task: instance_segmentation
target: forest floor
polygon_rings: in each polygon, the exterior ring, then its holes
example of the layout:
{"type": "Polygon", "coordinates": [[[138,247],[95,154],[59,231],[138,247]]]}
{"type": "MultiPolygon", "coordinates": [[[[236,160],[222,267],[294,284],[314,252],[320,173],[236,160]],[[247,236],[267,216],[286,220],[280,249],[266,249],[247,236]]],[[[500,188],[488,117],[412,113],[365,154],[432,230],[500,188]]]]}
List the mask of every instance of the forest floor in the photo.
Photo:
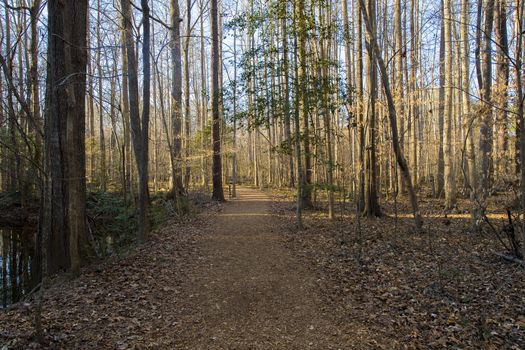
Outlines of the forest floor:
{"type": "Polygon", "coordinates": [[[508,253],[495,235],[496,231],[508,246],[503,228],[507,220],[502,211],[514,202],[510,193],[496,194],[490,198],[488,217],[494,231],[485,224],[481,233],[471,233],[470,204],[467,199],[460,199],[454,212],[444,211],[442,199],[435,199],[423,191],[419,192],[419,203],[424,222],[423,232],[415,232],[409,203],[406,198],[400,198],[397,204],[386,198],[381,198],[383,217],[375,219],[361,219],[359,227],[351,205],[336,205],[335,220],[328,220],[325,210],[305,212],[303,220],[306,229],[298,232],[296,228],[295,210],[291,204],[293,193],[274,190],[272,212],[286,222],[280,229],[287,237],[287,246],[293,254],[317,274],[317,289],[322,298],[322,303],[330,309],[336,320],[352,323],[351,332],[361,337],[342,348],[362,349],[525,349],[525,269],[520,265],[506,261],[496,254],[508,253]]]}
{"type": "MultiPolygon", "coordinates": [[[[100,265],[89,267],[75,280],[58,279],[46,293],[43,317],[49,348],[64,349],[429,349],[454,348],[525,349],[525,279],[522,267],[503,262],[494,255],[493,238],[465,233],[465,220],[439,217],[427,220],[428,234],[412,234],[410,219],[386,217],[376,220],[362,220],[362,235],[356,234],[355,219],[342,217],[330,222],[321,212],[311,211],[305,213],[306,230],[298,232],[294,225],[294,214],[290,196],[282,193],[267,194],[257,190],[240,187],[237,198],[223,204],[207,203],[199,216],[172,220],[128,256],[111,259],[100,265]]],[[[39,348],[33,337],[33,300],[0,312],[0,349],[39,348]]],[[[422,202],[422,212],[431,218],[425,208],[435,204],[422,202]]],[[[400,213],[406,209],[401,203],[400,213]]]]}
{"type": "MultiPolygon", "coordinates": [[[[220,205],[211,204],[200,216],[180,223],[172,222],[158,232],[153,238],[130,255],[86,270],[79,279],[56,281],[46,295],[44,306],[44,323],[50,348],[109,349],[174,348],[181,349],[298,349],[341,348],[342,344],[350,344],[349,324],[341,325],[334,323],[330,310],[323,304],[315,289],[316,275],[303,266],[287,249],[275,218],[271,214],[271,200],[268,195],[256,190],[241,188],[236,199],[220,205]]],[[[39,347],[32,339],[34,304],[29,302],[0,313],[0,342],[11,348],[39,347]]]]}

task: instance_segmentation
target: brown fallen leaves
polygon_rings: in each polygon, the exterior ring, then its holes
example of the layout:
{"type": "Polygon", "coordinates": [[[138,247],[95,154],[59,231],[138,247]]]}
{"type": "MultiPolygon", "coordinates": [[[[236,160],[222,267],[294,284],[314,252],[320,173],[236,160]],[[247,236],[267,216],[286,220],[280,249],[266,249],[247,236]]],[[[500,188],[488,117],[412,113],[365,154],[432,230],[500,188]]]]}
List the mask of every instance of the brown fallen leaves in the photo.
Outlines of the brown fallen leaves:
{"type": "MultiPolygon", "coordinates": [[[[205,217],[172,221],[153,235],[145,244],[137,248],[128,257],[107,261],[100,265],[87,268],[78,279],[70,280],[63,278],[55,280],[53,285],[46,293],[43,315],[43,321],[47,344],[43,346],[35,342],[34,337],[33,319],[34,304],[31,300],[25,304],[0,312],[0,348],[11,349],[45,348],[58,349],[120,349],[175,348],[173,333],[178,330],[180,314],[185,312],[185,306],[181,301],[187,298],[181,294],[186,289],[183,285],[188,279],[186,274],[190,273],[198,254],[196,239],[209,224],[205,217]]],[[[216,209],[210,208],[211,213],[216,209]]]]}
{"type": "MultiPolygon", "coordinates": [[[[488,234],[468,234],[469,219],[451,219],[445,224],[435,201],[429,200],[421,206],[426,217],[424,234],[412,233],[412,220],[406,217],[397,221],[391,216],[362,220],[362,243],[360,244],[353,215],[330,222],[323,212],[305,212],[306,231],[297,232],[294,227],[295,219],[289,197],[281,194],[274,206],[274,212],[289,218],[282,230],[288,232],[290,249],[318,274],[318,285],[332,314],[339,319],[346,332],[355,332],[357,338],[361,338],[365,348],[394,349],[525,349],[525,273],[522,267],[504,262],[492,253],[500,248],[488,234]],[[359,264],[360,245],[362,253],[359,264]]],[[[399,212],[409,213],[408,203],[400,203],[399,212]]],[[[391,214],[394,208],[390,205],[384,210],[391,214]]]]}
{"type": "MultiPolygon", "coordinates": [[[[334,319],[331,337],[345,339],[346,349],[525,349],[525,282],[523,269],[515,264],[506,263],[492,253],[500,249],[489,235],[467,233],[468,219],[454,218],[443,219],[436,203],[431,200],[422,203],[422,213],[427,216],[425,233],[412,234],[412,221],[405,217],[396,221],[393,217],[362,221],[362,242],[358,238],[353,215],[330,222],[322,212],[305,212],[306,231],[297,232],[294,227],[293,207],[288,198],[282,197],[273,206],[272,231],[287,236],[285,241],[290,253],[304,265],[304,269],[315,276],[316,293],[311,295],[321,307],[321,313],[334,319]]],[[[184,324],[184,320],[206,320],[206,314],[195,316],[196,304],[202,298],[194,293],[191,284],[209,270],[196,267],[207,262],[200,245],[203,236],[211,232],[212,216],[170,222],[145,244],[126,257],[86,269],[79,279],[58,281],[47,291],[43,316],[48,349],[170,349],[181,347],[175,342],[181,329],[202,328],[201,324],[184,324]]],[[[42,348],[33,339],[33,306],[32,300],[7,311],[0,311],[0,348],[15,349],[42,348]]],[[[409,212],[405,203],[401,202],[398,207],[401,213],[409,212]]],[[[247,344],[265,340],[245,338],[247,344]]],[[[207,206],[205,213],[213,212],[217,207],[207,206]]],[[[265,329],[281,332],[270,324],[265,329]]],[[[213,292],[215,287],[210,281],[209,292],[213,292]]],[[[392,213],[392,207],[387,206],[384,211],[392,213]]],[[[216,334],[208,334],[211,343],[216,334]]],[[[228,261],[221,258],[227,268],[228,261]]]]}

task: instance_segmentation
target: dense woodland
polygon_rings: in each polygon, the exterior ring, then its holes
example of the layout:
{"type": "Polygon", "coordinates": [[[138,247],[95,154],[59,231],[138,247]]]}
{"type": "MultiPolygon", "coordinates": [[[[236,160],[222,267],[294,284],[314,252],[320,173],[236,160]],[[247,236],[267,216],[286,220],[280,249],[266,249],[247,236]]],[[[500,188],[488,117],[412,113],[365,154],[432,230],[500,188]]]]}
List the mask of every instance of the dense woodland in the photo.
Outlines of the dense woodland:
{"type": "MultiPolygon", "coordinates": [[[[249,186],[287,195],[287,210],[294,210],[293,226],[296,234],[322,220],[357,225],[350,235],[367,236],[369,220],[410,219],[401,229],[415,237],[424,236],[435,225],[432,216],[445,220],[463,214],[465,243],[475,234],[490,239],[500,257],[522,267],[525,250],[525,181],[524,70],[525,1],[517,0],[240,0],[75,0],[3,0],[0,6],[0,223],[10,227],[31,226],[30,248],[24,248],[6,231],[2,231],[2,286],[3,306],[50,287],[55,274],[66,272],[76,276],[94,260],[104,257],[108,249],[104,230],[120,225],[120,244],[148,244],[152,229],[163,225],[158,216],[180,218],[193,214],[196,200],[233,201],[239,189],[249,186]]],[[[37,335],[42,333],[40,316],[35,318],[37,335]]],[[[34,313],[42,313],[42,295],[34,313]]]]}

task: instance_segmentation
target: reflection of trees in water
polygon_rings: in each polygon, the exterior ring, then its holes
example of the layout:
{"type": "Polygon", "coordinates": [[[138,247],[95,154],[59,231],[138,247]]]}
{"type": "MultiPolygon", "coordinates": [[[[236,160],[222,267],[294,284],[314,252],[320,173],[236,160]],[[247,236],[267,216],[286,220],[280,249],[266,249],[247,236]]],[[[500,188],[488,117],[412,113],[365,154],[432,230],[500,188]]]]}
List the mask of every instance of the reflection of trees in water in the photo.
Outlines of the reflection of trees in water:
{"type": "Polygon", "coordinates": [[[18,301],[25,295],[30,292],[35,284],[35,280],[32,272],[37,270],[36,263],[33,229],[11,228],[5,227],[0,229],[0,250],[1,272],[1,289],[0,294],[2,306],[5,307],[10,304],[18,301]]]}

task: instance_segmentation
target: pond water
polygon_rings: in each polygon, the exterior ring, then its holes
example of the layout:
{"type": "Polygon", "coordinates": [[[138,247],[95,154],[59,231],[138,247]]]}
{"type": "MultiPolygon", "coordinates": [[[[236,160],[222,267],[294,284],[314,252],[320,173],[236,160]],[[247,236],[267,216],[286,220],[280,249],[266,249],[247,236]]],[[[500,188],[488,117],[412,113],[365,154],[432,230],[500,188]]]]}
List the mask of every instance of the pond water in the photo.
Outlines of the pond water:
{"type": "Polygon", "coordinates": [[[0,227],[0,304],[0,308],[4,308],[11,304],[21,300],[26,294],[30,292],[35,284],[33,271],[36,271],[35,264],[36,264],[35,253],[34,234],[35,228],[4,227],[0,227]]]}

